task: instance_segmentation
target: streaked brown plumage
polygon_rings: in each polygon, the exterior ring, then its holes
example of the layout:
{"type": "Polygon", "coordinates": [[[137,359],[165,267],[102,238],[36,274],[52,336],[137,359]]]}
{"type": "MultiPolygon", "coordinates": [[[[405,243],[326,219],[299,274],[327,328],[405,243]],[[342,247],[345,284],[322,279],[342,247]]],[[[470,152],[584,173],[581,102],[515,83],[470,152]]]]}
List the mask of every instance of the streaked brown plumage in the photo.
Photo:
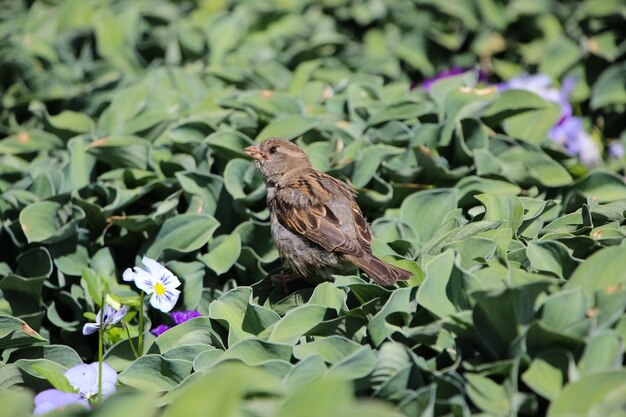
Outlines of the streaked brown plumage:
{"type": "Polygon", "coordinates": [[[349,185],[326,174],[313,169],[307,155],[296,145],[284,139],[270,138],[257,145],[244,148],[245,153],[256,160],[256,164],[264,179],[267,189],[267,202],[270,213],[271,231],[281,257],[289,263],[295,274],[283,274],[274,281],[285,281],[301,276],[316,274],[327,276],[333,273],[348,272],[357,265],[379,284],[390,285],[399,280],[405,280],[411,278],[411,273],[391,265],[375,257],[371,252],[371,236],[369,227],[355,199],[356,192],[349,185]]]}

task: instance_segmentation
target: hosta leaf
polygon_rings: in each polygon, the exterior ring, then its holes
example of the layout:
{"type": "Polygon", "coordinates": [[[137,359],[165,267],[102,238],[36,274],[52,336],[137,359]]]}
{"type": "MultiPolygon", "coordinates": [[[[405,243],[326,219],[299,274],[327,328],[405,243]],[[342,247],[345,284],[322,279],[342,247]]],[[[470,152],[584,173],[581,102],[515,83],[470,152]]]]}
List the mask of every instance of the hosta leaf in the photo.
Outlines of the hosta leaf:
{"type": "Polygon", "coordinates": [[[414,228],[418,235],[420,242],[428,242],[442,222],[445,217],[449,212],[457,207],[457,191],[453,189],[441,189],[439,190],[429,190],[416,193],[404,200],[401,206],[401,216],[403,220],[414,228]]]}
{"type": "Polygon", "coordinates": [[[31,328],[23,321],[17,318],[5,315],[0,315],[0,348],[5,349],[11,347],[17,347],[44,343],[48,341],[31,328]]]}
{"type": "Polygon", "coordinates": [[[271,137],[278,137],[288,139],[293,139],[305,133],[317,125],[320,122],[314,118],[297,115],[289,115],[276,119],[265,127],[256,137],[256,142],[261,142],[261,141],[271,137]]]}
{"type": "Polygon", "coordinates": [[[588,416],[596,410],[604,415],[608,415],[621,412],[626,404],[626,398],[624,394],[626,391],[626,371],[622,370],[595,373],[584,377],[573,383],[566,385],[560,395],[553,401],[548,409],[547,417],[577,417],[588,416]]]}
{"type": "Polygon", "coordinates": [[[187,361],[174,359],[167,359],[159,355],[149,354],[141,357],[132,363],[118,376],[118,380],[122,383],[143,391],[154,392],[168,391],[178,386],[183,379],[189,375],[192,369],[192,363],[187,361]]]}
{"type": "Polygon", "coordinates": [[[208,253],[202,257],[202,261],[218,275],[225,273],[232,267],[238,258],[241,250],[241,237],[237,234],[233,234],[229,235],[224,235],[219,237],[210,243],[208,253]]]}
{"type": "Polygon", "coordinates": [[[145,251],[146,256],[156,259],[166,250],[185,253],[199,249],[207,243],[220,223],[213,217],[209,215],[189,214],[183,214],[166,220],[159,231],[145,251]]]}

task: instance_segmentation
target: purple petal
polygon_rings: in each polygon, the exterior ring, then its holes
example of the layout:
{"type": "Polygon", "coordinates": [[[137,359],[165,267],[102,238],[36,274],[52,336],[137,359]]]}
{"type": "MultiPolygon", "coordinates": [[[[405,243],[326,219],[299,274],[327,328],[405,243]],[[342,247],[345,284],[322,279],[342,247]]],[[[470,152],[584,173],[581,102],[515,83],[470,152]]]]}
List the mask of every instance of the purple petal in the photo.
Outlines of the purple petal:
{"type": "Polygon", "coordinates": [[[111,324],[113,324],[113,325],[118,323],[123,319],[127,312],[126,306],[122,306],[119,310],[115,311],[115,312],[111,317],[111,324]]]}
{"type": "Polygon", "coordinates": [[[434,83],[439,80],[451,77],[461,74],[469,70],[461,67],[453,67],[453,68],[439,72],[436,76],[424,80],[421,85],[426,91],[430,91],[431,88],[434,83]]]}
{"type": "Polygon", "coordinates": [[[612,141],[608,146],[608,153],[612,158],[619,159],[623,158],[625,154],[625,151],[623,143],[618,141],[612,141]]]}
{"type": "Polygon", "coordinates": [[[58,408],[64,407],[73,404],[79,404],[89,410],[89,405],[87,401],[81,397],[81,395],[77,393],[72,393],[64,392],[54,389],[48,389],[37,394],[34,399],[35,407],[34,414],[42,414],[58,408]]]}
{"type": "Polygon", "coordinates": [[[94,323],[86,323],[83,328],[82,333],[83,331],[83,335],[89,335],[97,331],[98,331],[99,327],[100,326],[94,323]]]}
{"type": "Polygon", "coordinates": [[[183,323],[193,318],[201,316],[201,315],[198,311],[192,310],[185,310],[181,311],[175,311],[170,313],[170,317],[172,318],[176,325],[183,323]]]}
{"type": "Polygon", "coordinates": [[[561,85],[561,97],[562,101],[569,101],[569,98],[576,85],[578,81],[578,77],[574,76],[568,76],[563,79],[561,85]]]}
{"type": "MultiPolygon", "coordinates": [[[[98,361],[90,364],[79,364],[67,370],[64,374],[73,388],[77,389],[83,398],[89,398],[98,393],[98,361]]],[[[115,384],[117,381],[117,372],[110,366],[103,362],[102,366],[103,396],[107,395],[115,391],[115,384]]]]}
{"type": "Polygon", "coordinates": [[[74,389],[78,390],[83,397],[88,398],[95,393],[92,387],[96,386],[95,392],[97,392],[97,368],[94,370],[90,365],[84,364],[79,364],[67,370],[64,374],[70,384],[74,389]]]}
{"type": "Polygon", "coordinates": [[[592,139],[584,129],[582,119],[575,117],[569,117],[558,124],[551,129],[549,135],[552,140],[561,144],[567,149],[568,153],[574,156],[578,156],[585,165],[592,166],[600,162],[601,157],[599,149],[594,143],[592,139]]]}
{"type": "Polygon", "coordinates": [[[162,324],[156,327],[149,331],[152,333],[152,334],[158,337],[159,336],[172,327],[169,326],[164,324],[162,324]]]}

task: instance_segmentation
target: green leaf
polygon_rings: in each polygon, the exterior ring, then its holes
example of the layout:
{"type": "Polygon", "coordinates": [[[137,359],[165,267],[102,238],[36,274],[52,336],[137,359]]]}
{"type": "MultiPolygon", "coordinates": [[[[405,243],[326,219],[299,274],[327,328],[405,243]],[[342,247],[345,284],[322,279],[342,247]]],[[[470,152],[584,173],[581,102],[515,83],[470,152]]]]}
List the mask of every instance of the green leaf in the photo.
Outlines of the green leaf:
{"type": "Polygon", "coordinates": [[[272,329],[268,340],[272,342],[295,345],[299,339],[312,329],[323,321],[327,312],[327,308],[319,305],[303,305],[289,311],[272,329]]]}
{"type": "Polygon", "coordinates": [[[568,189],[574,190],[580,193],[586,197],[594,199],[601,203],[613,201],[626,198],[626,185],[621,177],[612,172],[605,170],[596,170],[572,184],[568,189]]]}
{"type": "Polygon", "coordinates": [[[313,355],[319,355],[326,363],[333,364],[339,362],[362,347],[361,345],[341,336],[336,335],[332,335],[316,341],[300,344],[295,347],[293,353],[295,357],[301,360],[313,355]]]}
{"type": "Polygon", "coordinates": [[[575,328],[581,321],[585,320],[588,310],[590,306],[584,294],[580,288],[574,288],[570,290],[563,290],[549,296],[545,301],[542,307],[542,320],[548,327],[562,333],[576,335],[575,328]]]}
{"type": "Polygon", "coordinates": [[[5,417],[20,416],[26,416],[32,414],[33,394],[27,390],[10,390],[0,389],[0,403],[3,404],[0,414],[5,417]]]}
{"type": "Polygon", "coordinates": [[[608,105],[622,104],[626,103],[626,66],[623,64],[616,64],[606,69],[600,76],[593,86],[591,96],[591,107],[595,110],[608,105]]]}
{"type": "Polygon", "coordinates": [[[487,221],[491,221],[500,220],[504,222],[502,227],[510,228],[515,235],[522,222],[524,212],[522,203],[518,197],[514,196],[487,194],[481,194],[474,197],[484,204],[486,212],[484,218],[487,221]]]}
{"type": "Polygon", "coordinates": [[[163,355],[172,349],[177,347],[186,345],[203,344],[223,349],[224,347],[217,333],[212,328],[210,318],[202,316],[194,318],[174,327],[157,337],[153,344],[148,351],[150,353],[157,353],[163,355]]]}
{"type": "Polygon", "coordinates": [[[94,128],[94,123],[90,117],[82,113],[75,112],[75,111],[66,110],[52,116],[48,116],[48,121],[54,128],[80,133],[86,133],[91,132],[94,128]]]}
{"type": "Polygon", "coordinates": [[[47,340],[37,333],[22,320],[6,315],[0,314],[0,349],[6,349],[12,347],[16,347],[27,346],[35,344],[39,344],[47,342],[47,340]]]}
{"type": "Polygon", "coordinates": [[[266,126],[257,136],[255,140],[257,143],[271,137],[278,137],[291,140],[309,131],[319,123],[318,119],[297,115],[290,115],[275,119],[266,126]]]}
{"type": "Polygon", "coordinates": [[[570,250],[563,243],[556,241],[543,241],[529,241],[526,253],[532,267],[539,271],[552,273],[561,278],[568,279],[578,264],[571,254],[570,250]]]}
{"type": "Polygon", "coordinates": [[[59,225],[57,215],[62,205],[55,202],[48,201],[44,201],[31,204],[25,208],[20,213],[20,223],[23,231],[27,238],[29,243],[46,241],[56,234],[59,225]]]}
{"type": "Polygon", "coordinates": [[[124,384],[143,391],[154,392],[159,392],[168,391],[178,386],[190,373],[192,369],[192,363],[187,361],[172,359],[167,359],[162,356],[153,354],[149,354],[141,357],[129,365],[118,377],[119,381],[124,384]]]}
{"type": "MultiPolygon", "coordinates": [[[[30,364],[30,368],[49,382],[56,389],[66,392],[73,392],[74,389],[65,376],[64,372],[66,369],[59,366],[54,362],[44,359],[40,359],[30,364]]],[[[23,367],[22,362],[18,366],[23,367]]],[[[21,360],[17,362],[23,361],[21,360]]]]}
{"type": "Polygon", "coordinates": [[[59,138],[47,132],[35,130],[26,130],[4,138],[0,142],[0,155],[12,155],[36,152],[44,150],[50,150],[63,147],[63,143],[59,138]]]}
{"type": "Polygon", "coordinates": [[[199,249],[207,243],[220,223],[213,217],[209,215],[193,214],[183,214],[166,220],[159,231],[145,251],[145,255],[156,260],[165,250],[172,250],[176,252],[188,253],[199,249]]]}
{"type": "Polygon", "coordinates": [[[275,360],[289,361],[292,354],[292,346],[280,343],[276,343],[255,339],[244,339],[231,346],[221,355],[220,360],[233,359],[238,359],[249,365],[258,365],[266,361],[275,360]]]}
{"type": "Polygon", "coordinates": [[[498,415],[504,415],[508,413],[511,407],[510,400],[505,387],[486,377],[476,374],[466,373],[467,383],[467,392],[469,397],[481,410],[498,415]]]}
{"type": "Polygon", "coordinates": [[[603,333],[596,335],[588,340],[581,358],[578,364],[578,370],[582,376],[588,375],[604,371],[621,369],[624,350],[622,341],[618,334],[612,331],[608,331],[603,333]]]}
{"type": "Polygon", "coordinates": [[[498,291],[480,293],[475,293],[474,296],[477,300],[473,313],[473,319],[479,342],[487,356],[496,359],[509,358],[514,347],[513,342],[517,340],[521,332],[531,324],[535,317],[535,303],[540,294],[544,292],[548,285],[547,283],[540,282],[498,291]]]}
{"type": "Polygon", "coordinates": [[[561,392],[564,384],[567,378],[568,363],[566,351],[560,350],[551,350],[543,353],[533,360],[527,370],[523,373],[521,377],[525,384],[529,386],[533,391],[550,400],[556,399],[561,392]]]}
{"type": "Polygon", "coordinates": [[[549,406],[547,417],[581,417],[599,413],[598,415],[619,415],[626,406],[626,371],[622,370],[595,373],[587,376],[573,383],[566,386],[561,393],[549,406]]]}
{"type": "Polygon", "coordinates": [[[253,395],[268,394],[274,395],[279,385],[279,379],[264,370],[247,366],[242,363],[226,362],[198,376],[180,389],[172,403],[164,410],[163,417],[197,417],[209,415],[228,417],[234,417],[238,415],[241,408],[244,404],[244,399],[253,395]]]}
{"type": "Polygon", "coordinates": [[[565,285],[566,288],[572,288],[579,287],[583,289],[590,298],[597,290],[608,290],[612,287],[622,285],[626,282],[626,257],[622,256],[623,252],[623,248],[617,247],[608,247],[600,250],[592,255],[579,265],[573,273],[570,279],[565,285]]]}
{"type": "Polygon", "coordinates": [[[420,304],[436,316],[441,318],[446,317],[471,308],[471,304],[468,295],[473,291],[482,289],[480,282],[472,275],[460,269],[456,264],[454,251],[445,251],[427,264],[426,269],[426,278],[420,287],[417,293],[417,299],[420,304]]]}
{"type": "Polygon", "coordinates": [[[201,259],[205,264],[217,274],[220,275],[228,271],[235,263],[239,256],[241,249],[241,237],[237,234],[231,234],[229,235],[221,235],[210,243],[208,253],[202,256],[201,259]]]}
{"type": "Polygon", "coordinates": [[[426,242],[431,239],[450,211],[454,210],[457,206],[457,191],[454,189],[438,189],[418,192],[408,197],[402,202],[400,215],[403,220],[414,228],[418,235],[420,242],[426,242]]]}
{"type": "Polygon", "coordinates": [[[415,310],[416,303],[416,293],[415,288],[401,288],[394,291],[380,310],[371,318],[367,324],[367,329],[371,337],[374,346],[379,346],[392,334],[397,331],[401,331],[402,326],[408,323],[411,315],[408,312],[415,310]]]}

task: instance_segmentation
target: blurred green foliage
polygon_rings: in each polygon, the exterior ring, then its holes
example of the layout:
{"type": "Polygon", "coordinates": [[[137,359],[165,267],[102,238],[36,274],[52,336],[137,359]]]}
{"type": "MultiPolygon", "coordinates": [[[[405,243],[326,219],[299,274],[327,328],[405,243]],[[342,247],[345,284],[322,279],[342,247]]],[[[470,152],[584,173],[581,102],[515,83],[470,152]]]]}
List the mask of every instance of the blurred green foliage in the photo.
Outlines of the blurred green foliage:
{"type": "MultiPolygon", "coordinates": [[[[80,333],[104,286],[113,299],[137,307],[137,293],[119,278],[145,254],[161,261],[184,282],[179,309],[196,309],[203,314],[155,338],[146,332],[145,355],[135,360],[123,333],[109,332],[105,360],[120,373],[118,392],[92,412],[67,408],[56,415],[273,416],[609,415],[625,407],[624,339],[626,335],[626,271],[624,158],[608,156],[607,147],[626,143],[623,114],[626,109],[626,6],[621,0],[551,1],[534,0],[450,2],[434,0],[130,1],[6,1],[0,9],[0,409],[0,415],[18,416],[32,411],[32,394],[51,387],[50,376],[95,357],[96,339],[80,333]],[[394,289],[382,288],[359,276],[337,276],[332,283],[299,282],[285,289],[272,287],[266,275],[281,266],[270,236],[263,183],[241,149],[268,136],[284,136],[303,146],[316,167],[352,183],[359,191],[358,201],[373,225],[374,253],[415,272],[413,280],[394,289]],[[554,104],[526,91],[499,91],[493,85],[524,72],[548,74],[557,83],[569,75],[577,78],[571,102],[606,159],[599,167],[587,168],[546,135],[559,116],[554,104]],[[422,81],[452,67],[470,68],[465,74],[436,82],[428,92],[418,86],[422,81]]],[[[168,318],[150,309],[147,322],[162,323],[168,318]]],[[[132,336],[137,335],[136,317],[128,317],[132,336]]]]}

